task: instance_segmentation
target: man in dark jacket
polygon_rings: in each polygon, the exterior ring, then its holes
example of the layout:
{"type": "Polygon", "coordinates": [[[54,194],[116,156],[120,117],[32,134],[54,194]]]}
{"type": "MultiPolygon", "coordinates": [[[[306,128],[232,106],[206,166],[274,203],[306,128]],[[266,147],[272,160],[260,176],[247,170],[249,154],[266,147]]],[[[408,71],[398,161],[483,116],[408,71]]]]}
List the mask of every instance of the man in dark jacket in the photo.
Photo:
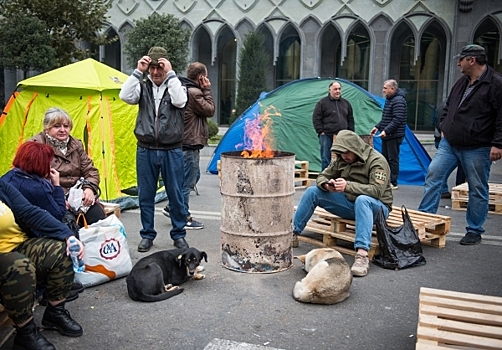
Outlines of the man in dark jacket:
{"type": "Polygon", "coordinates": [[[183,202],[184,166],[182,144],[184,133],[184,114],[186,103],[188,99],[186,89],[181,83],[167,58],[167,51],[160,47],[152,47],[149,52],[138,61],[137,67],[124,83],[120,92],[119,97],[128,104],[139,104],[139,108],[134,133],[137,139],[137,148],[136,161],[139,205],[141,222],[143,227],[140,232],[142,239],[138,246],[138,252],[145,252],[149,251],[157,234],[154,228],[155,198],[160,171],[170,205],[170,215],[172,226],[170,233],[174,246],[178,248],[188,248],[189,246],[185,239],[186,233],[185,229],[187,214],[183,202]],[[143,73],[149,70],[147,80],[143,82],[143,73]]]}
{"type": "MultiPolygon", "coordinates": [[[[187,70],[187,78],[179,78],[187,88],[189,98],[184,117],[184,137],[182,145],[184,158],[184,186],[183,191],[184,203],[188,216],[185,229],[195,230],[204,228],[203,224],[193,219],[189,210],[189,199],[190,191],[194,189],[198,180],[200,173],[199,165],[200,159],[200,151],[207,143],[209,135],[207,118],[211,118],[214,114],[215,108],[213,97],[211,91],[211,83],[207,76],[208,74],[206,66],[198,61],[190,64],[187,70]]],[[[169,204],[163,210],[163,215],[170,217],[169,204]]]]}
{"type": "Polygon", "coordinates": [[[319,137],[322,171],[331,163],[331,148],[334,140],[339,131],[347,129],[354,131],[354,120],[352,107],[350,103],[341,97],[342,88],[341,83],[337,81],[332,81],[329,86],[329,94],[317,102],[313,114],[313,125],[319,137]]]}
{"type": "Polygon", "coordinates": [[[439,128],[443,135],[436,153],[429,167],[424,186],[424,194],[418,209],[423,212],[436,213],[438,208],[441,194],[441,185],[458,165],[462,166],[466,176],[469,189],[469,197],[466,214],[467,227],[465,236],[461,239],[460,244],[465,245],[472,245],[481,242],[481,234],[485,232],[483,225],[486,219],[489,207],[489,187],[488,182],[492,161],[499,161],[502,157],[502,76],[487,65],[487,59],[485,49],[478,45],[466,45],[456,57],[459,68],[464,75],[455,83],[448,97],[441,119],[439,128]]]}
{"type": "Polygon", "coordinates": [[[332,150],[336,153],[337,157],[317,178],[317,186],[312,186],[307,189],[301,199],[294,216],[293,223],[293,247],[298,246],[298,238],[315,210],[316,206],[320,206],[331,213],[350,220],[356,220],[354,247],[356,251],[355,261],[351,269],[353,275],[362,277],[368,273],[369,267],[368,252],[370,248],[373,224],[378,213],[381,209],[386,219],[392,209],[393,195],[390,187],[388,163],[382,155],[366,143],[354,132],[347,130],[341,130],[333,144],[332,150]]]}
{"type": "Polygon", "coordinates": [[[398,189],[399,159],[400,146],[405,136],[405,129],[407,121],[407,104],[405,98],[405,94],[403,90],[398,88],[397,82],[391,79],[384,82],[383,90],[386,100],[382,114],[382,119],[370,132],[371,135],[376,135],[377,131],[381,131],[378,137],[382,138],[382,153],[388,162],[391,170],[391,184],[392,189],[398,189]]]}

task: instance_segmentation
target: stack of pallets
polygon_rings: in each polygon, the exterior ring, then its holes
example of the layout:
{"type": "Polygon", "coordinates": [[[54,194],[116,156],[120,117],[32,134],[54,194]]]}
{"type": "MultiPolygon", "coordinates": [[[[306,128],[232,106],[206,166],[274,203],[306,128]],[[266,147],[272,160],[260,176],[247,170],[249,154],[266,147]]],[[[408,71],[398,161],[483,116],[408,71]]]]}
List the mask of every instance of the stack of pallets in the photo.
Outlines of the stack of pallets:
{"type": "MultiPolygon", "coordinates": [[[[468,185],[469,184],[465,183],[452,188],[452,209],[457,210],[466,210],[468,202],[469,196],[469,190],[468,185]]],[[[502,214],[502,184],[493,183],[489,183],[489,213],[498,214],[502,214]]]]}
{"type": "Polygon", "coordinates": [[[306,188],[310,186],[311,180],[309,177],[309,162],[307,161],[295,161],[295,173],[294,171],[295,180],[294,178],[295,184],[295,189],[297,189],[306,188]]]}
{"type": "MultiPolygon", "coordinates": [[[[318,207],[314,210],[314,214],[307,224],[305,230],[322,235],[322,240],[304,236],[299,236],[299,240],[322,247],[331,247],[345,254],[354,255],[355,253],[353,247],[347,248],[339,245],[339,243],[346,242],[354,242],[355,238],[355,221],[341,218],[318,207]]],[[[421,243],[439,248],[444,248],[446,241],[446,234],[450,231],[451,221],[451,217],[434,214],[425,213],[408,209],[408,212],[421,243]]],[[[386,223],[391,227],[401,226],[403,223],[401,212],[401,208],[395,206],[389,215],[386,223]]],[[[372,241],[369,254],[371,260],[374,255],[379,253],[379,247],[376,235],[376,229],[374,226],[372,241]]]]}
{"type": "Polygon", "coordinates": [[[416,349],[502,349],[502,297],[497,297],[427,288],[421,287],[419,298],[419,312],[416,349]]]}

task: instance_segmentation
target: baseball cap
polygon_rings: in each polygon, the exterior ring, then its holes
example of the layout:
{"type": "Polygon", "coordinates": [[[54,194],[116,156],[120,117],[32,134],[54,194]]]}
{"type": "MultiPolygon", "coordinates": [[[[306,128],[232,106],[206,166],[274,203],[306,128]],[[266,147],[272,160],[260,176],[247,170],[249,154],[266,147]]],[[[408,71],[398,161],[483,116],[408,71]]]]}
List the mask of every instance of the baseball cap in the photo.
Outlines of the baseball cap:
{"type": "Polygon", "coordinates": [[[463,47],[460,53],[454,56],[454,59],[457,60],[463,57],[470,56],[477,56],[486,55],[486,51],[485,50],[482,46],[474,44],[470,44],[463,47]]]}
{"type": "Polygon", "coordinates": [[[151,58],[151,61],[150,66],[157,66],[158,64],[158,60],[159,58],[163,58],[168,59],[167,50],[161,47],[154,47],[150,48],[147,55],[151,58]]]}

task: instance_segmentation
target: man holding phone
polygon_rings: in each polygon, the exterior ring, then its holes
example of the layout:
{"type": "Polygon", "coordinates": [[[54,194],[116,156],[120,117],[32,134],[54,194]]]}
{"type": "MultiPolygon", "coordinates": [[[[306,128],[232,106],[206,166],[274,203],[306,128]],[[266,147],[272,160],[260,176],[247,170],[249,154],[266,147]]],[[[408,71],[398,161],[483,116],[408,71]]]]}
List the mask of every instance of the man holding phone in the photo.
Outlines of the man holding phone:
{"type": "Polygon", "coordinates": [[[385,217],[387,218],[392,208],[393,197],[391,187],[389,166],[383,155],[367,144],[353,131],[343,130],[338,133],[331,149],[336,155],[336,159],[316,178],[317,186],[312,186],[307,189],[301,199],[294,216],[293,223],[293,247],[298,246],[298,236],[302,232],[317,206],[321,207],[333,214],[349,220],[356,220],[354,247],[356,251],[355,261],[351,269],[353,275],[361,277],[367,275],[369,268],[368,252],[370,248],[373,224],[378,213],[382,208],[385,217]]]}
{"type": "MultiPolygon", "coordinates": [[[[207,76],[208,75],[206,66],[198,61],[190,64],[187,70],[187,78],[180,77],[181,82],[187,87],[189,97],[187,106],[184,117],[184,137],[182,145],[184,158],[184,179],[183,196],[185,209],[187,213],[187,220],[185,229],[195,230],[204,228],[203,224],[193,219],[189,210],[189,195],[191,190],[195,188],[196,184],[200,176],[199,160],[200,162],[200,151],[207,143],[209,135],[207,118],[211,118],[214,114],[215,108],[213,97],[211,91],[211,83],[207,76]]],[[[169,217],[170,213],[169,204],[163,210],[163,214],[169,217]]]]}

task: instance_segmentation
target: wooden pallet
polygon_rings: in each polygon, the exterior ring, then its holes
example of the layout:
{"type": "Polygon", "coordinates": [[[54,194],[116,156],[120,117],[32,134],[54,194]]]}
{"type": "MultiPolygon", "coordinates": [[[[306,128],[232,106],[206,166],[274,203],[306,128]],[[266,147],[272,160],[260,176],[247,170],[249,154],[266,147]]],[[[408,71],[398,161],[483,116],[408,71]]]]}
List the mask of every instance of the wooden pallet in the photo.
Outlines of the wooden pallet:
{"type": "Polygon", "coordinates": [[[427,288],[421,287],[419,298],[419,312],[416,349],[502,349],[502,297],[496,297],[427,288]]]}
{"type": "Polygon", "coordinates": [[[311,180],[309,177],[309,162],[307,161],[295,161],[295,169],[294,173],[295,189],[300,189],[309,187],[311,184],[311,180]]]}
{"type": "MultiPolygon", "coordinates": [[[[466,210],[468,204],[469,194],[468,183],[463,184],[459,185],[452,188],[452,209],[457,210],[466,210]]],[[[489,213],[496,214],[502,214],[502,184],[493,183],[489,183],[489,213]]]]}
{"type": "Polygon", "coordinates": [[[14,331],[16,329],[12,326],[14,325],[12,321],[7,315],[7,314],[2,305],[0,305],[0,347],[7,341],[14,331]]]}
{"type": "MultiPolygon", "coordinates": [[[[338,241],[349,242],[354,242],[355,238],[355,221],[341,218],[318,207],[314,210],[314,215],[306,225],[305,230],[317,233],[322,235],[322,240],[318,240],[303,236],[299,236],[299,240],[322,247],[332,247],[345,254],[354,255],[356,251],[339,246],[338,241]]],[[[451,217],[426,213],[408,209],[408,213],[413,223],[418,236],[422,244],[426,244],[438,248],[444,248],[446,243],[446,234],[450,231],[451,223],[451,217]]],[[[400,207],[394,207],[387,220],[387,224],[392,227],[402,226],[403,222],[400,207]]],[[[369,253],[370,259],[379,252],[379,247],[376,235],[376,228],[373,226],[372,239],[369,253]]]]}

